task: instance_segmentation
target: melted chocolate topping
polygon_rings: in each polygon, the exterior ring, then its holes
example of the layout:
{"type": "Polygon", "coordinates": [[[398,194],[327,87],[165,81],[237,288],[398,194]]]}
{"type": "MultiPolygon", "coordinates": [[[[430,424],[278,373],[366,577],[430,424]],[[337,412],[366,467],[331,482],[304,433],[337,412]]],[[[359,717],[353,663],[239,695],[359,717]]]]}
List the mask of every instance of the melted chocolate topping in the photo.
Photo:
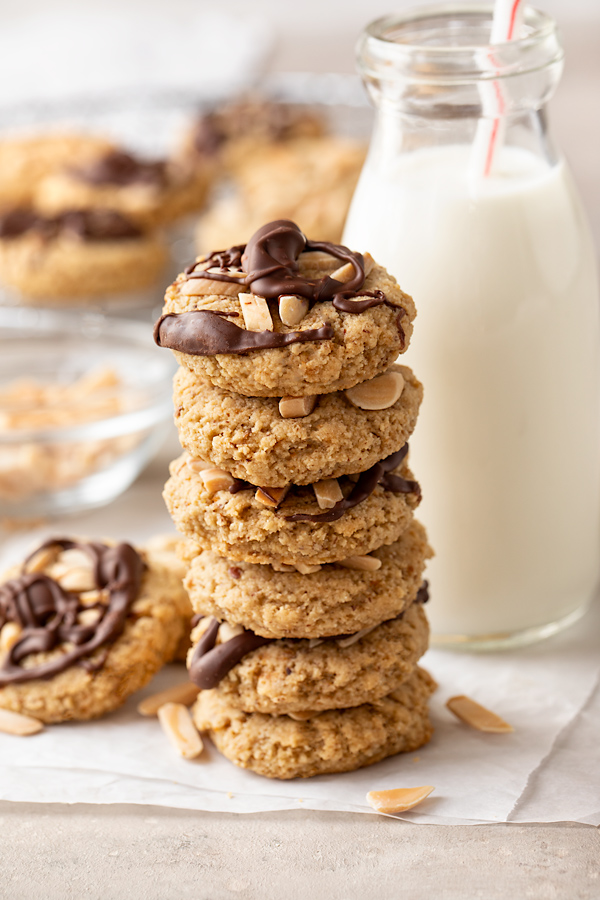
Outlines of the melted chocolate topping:
{"type": "Polygon", "coordinates": [[[166,162],[162,161],[151,162],[142,160],[124,151],[115,150],[86,165],[71,169],[72,174],[80,180],[98,186],[107,185],[126,186],[134,184],[140,184],[160,188],[164,187],[167,181],[166,162]]]}
{"type": "Polygon", "coordinates": [[[379,485],[385,490],[396,493],[415,493],[420,496],[420,485],[415,481],[411,481],[391,473],[402,463],[408,452],[408,444],[405,444],[400,450],[379,462],[361,474],[348,497],[338,501],[333,508],[325,512],[316,514],[300,513],[284,516],[290,521],[322,522],[326,523],[335,521],[341,518],[345,511],[365,501],[379,485]]]}
{"type": "MultiPolygon", "coordinates": [[[[203,269],[197,269],[195,264],[185,269],[188,279],[203,278],[237,284],[264,298],[272,300],[282,295],[293,294],[308,299],[310,304],[331,300],[335,309],[345,313],[359,314],[370,308],[384,304],[398,310],[397,325],[403,349],[405,341],[401,320],[406,313],[402,307],[389,301],[382,291],[367,292],[361,291],[365,279],[363,256],[343,246],[330,243],[308,241],[296,224],[288,220],[276,220],[258,229],[245,247],[238,245],[225,251],[216,251],[201,262],[203,269]],[[352,278],[344,283],[327,276],[315,281],[299,275],[299,255],[307,251],[323,251],[345,263],[350,263],[355,271],[352,278]],[[230,275],[226,270],[231,267],[239,269],[240,265],[247,276],[243,279],[230,275]],[[222,268],[224,272],[208,272],[209,268],[222,268]]],[[[335,335],[332,326],[323,324],[320,328],[288,333],[266,332],[248,332],[242,329],[219,327],[210,317],[217,313],[202,309],[185,312],[164,314],[155,325],[154,336],[157,345],[193,355],[242,354],[250,351],[280,347],[297,342],[329,340],[335,335]]]]}
{"type": "Polygon", "coordinates": [[[243,355],[251,351],[281,347],[296,343],[317,341],[331,339],[334,334],[332,326],[327,324],[315,329],[308,329],[296,332],[281,333],[268,331],[256,332],[245,330],[217,313],[209,310],[196,310],[178,314],[168,314],[161,316],[154,328],[154,339],[157,345],[191,355],[210,356],[217,354],[234,354],[243,355]]]}
{"type": "Polygon", "coordinates": [[[28,209],[15,209],[0,216],[0,239],[9,239],[19,237],[29,231],[33,231],[45,240],[55,239],[60,233],[69,234],[85,241],[97,241],[131,239],[141,237],[143,233],[140,228],[120,213],[109,209],[69,210],[52,217],[44,217],[28,209]]]}
{"type": "Polygon", "coordinates": [[[47,548],[58,547],[64,550],[75,548],[86,552],[93,561],[95,582],[99,590],[107,590],[109,597],[108,604],[82,605],[77,593],[64,590],[52,577],[38,573],[23,574],[0,585],[0,629],[6,622],[16,622],[23,629],[21,637],[9,650],[0,669],[0,687],[10,684],[51,677],[78,663],[90,670],[100,668],[104,662],[102,658],[94,660],[84,659],[100,647],[114,641],[122,633],[131,604],[138,594],[144,565],[138,553],[128,544],[124,543],[111,547],[98,543],[82,543],[66,539],[53,539],[46,542],[27,559],[47,548]],[[48,653],[64,644],[72,645],[56,658],[32,667],[24,667],[20,664],[29,654],[48,653]],[[85,609],[97,609],[101,612],[98,621],[91,626],[77,623],[77,615],[85,609]]]}

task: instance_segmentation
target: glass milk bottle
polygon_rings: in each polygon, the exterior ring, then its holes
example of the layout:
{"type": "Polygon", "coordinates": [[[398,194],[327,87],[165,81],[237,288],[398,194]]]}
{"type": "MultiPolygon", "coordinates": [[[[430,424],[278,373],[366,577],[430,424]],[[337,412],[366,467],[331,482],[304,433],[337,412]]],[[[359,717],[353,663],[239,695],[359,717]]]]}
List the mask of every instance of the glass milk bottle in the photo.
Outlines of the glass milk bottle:
{"type": "Polygon", "coordinates": [[[360,71],[379,112],[369,153],[349,214],[343,243],[370,253],[396,276],[402,287],[414,296],[418,311],[413,341],[403,358],[425,385],[425,398],[411,446],[411,465],[424,490],[420,513],[436,553],[428,571],[432,600],[429,610],[437,642],[477,649],[515,645],[542,638],[573,622],[585,611],[598,581],[600,553],[600,402],[598,297],[594,253],[586,221],[568,169],[549,137],[544,106],[560,78],[563,55],[553,20],[528,8],[517,40],[490,47],[491,7],[442,5],[379,21],[368,27],[359,44],[360,71]]]}

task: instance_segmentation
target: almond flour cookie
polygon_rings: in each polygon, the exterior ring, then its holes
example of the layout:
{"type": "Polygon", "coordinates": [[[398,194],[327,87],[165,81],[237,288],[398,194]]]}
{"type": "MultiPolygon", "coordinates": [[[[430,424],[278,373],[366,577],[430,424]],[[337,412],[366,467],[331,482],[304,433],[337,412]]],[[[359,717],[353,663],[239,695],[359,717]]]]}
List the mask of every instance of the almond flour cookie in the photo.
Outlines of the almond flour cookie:
{"type": "Polygon", "coordinates": [[[381,563],[378,569],[358,569],[336,564],[327,564],[315,572],[304,574],[294,571],[276,571],[272,566],[230,561],[205,550],[192,559],[185,581],[192,605],[196,612],[215,616],[234,625],[239,625],[267,638],[310,638],[355,632],[376,625],[401,613],[413,602],[419,590],[426,561],[431,555],[424,528],[414,519],[395,544],[374,550],[367,559],[381,563]]]}
{"type": "Polygon", "coordinates": [[[187,599],[180,580],[162,556],[135,550],[129,545],[55,539],[43,544],[22,566],[8,573],[0,586],[0,707],[32,716],[46,723],[96,718],[121,706],[130,694],[144,686],[163,665],[172,659],[183,634],[187,599]]]}
{"type": "MultiPolygon", "coordinates": [[[[175,421],[181,443],[191,456],[226,470],[236,477],[253,483],[281,487],[291,483],[305,484],[365,470],[397,450],[408,440],[415,426],[422,395],[422,386],[407,366],[393,366],[387,371],[393,374],[392,388],[399,384],[401,392],[396,401],[382,409],[361,409],[343,392],[329,393],[315,398],[313,411],[305,415],[290,415],[310,408],[272,398],[252,398],[226,392],[201,381],[186,368],[180,367],[174,379],[175,421]]],[[[397,393],[384,396],[384,386],[379,403],[389,402],[397,393]]]]}
{"type": "Polygon", "coordinates": [[[265,490],[257,494],[256,488],[244,482],[236,482],[224,472],[225,481],[219,477],[216,484],[207,483],[188,464],[189,457],[185,453],[170,465],[171,477],[166,484],[163,496],[177,529],[185,535],[231,559],[255,563],[282,563],[292,565],[314,565],[343,559],[357,554],[364,555],[377,548],[395,542],[410,524],[413,512],[420,500],[420,489],[403,460],[408,448],[403,449],[360,475],[356,483],[345,477],[336,485],[343,499],[327,509],[320,509],[312,486],[292,486],[278,508],[264,503],[265,490]]]}
{"type": "Polygon", "coordinates": [[[29,298],[54,300],[82,298],[141,289],[157,281],[164,269],[167,261],[166,247],[160,238],[143,232],[133,223],[115,211],[105,209],[70,211],[47,219],[29,210],[17,209],[0,216],[0,280],[29,298]]]}
{"type": "Polygon", "coordinates": [[[338,137],[322,137],[301,139],[264,148],[260,152],[249,155],[235,165],[236,192],[219,196],[198,223],[196,241],[200,253],[214,247],[223,247],[242,242],[264,222],[277,219],[292,219],[315,240],[339,242],[350,203],[365,156],[365,147],[362,143],[338,137]]]}
{"type": "Polygon", "coordinates": [[[179,363],[196,373],[199,378],[223,389],[252,397],[306,396],[343,390],[383,373],[408,346],[416,313],[413,301],[380,265],[341,246],[307,239],[295,223],[281,219],[260,228],[245,246],[216,253],[192,266],[167,289],[163,315],[155,325],[155,341],[173,351],[179,363]]]}
{"type": "Polygon", "coordinates": [[[3,139],[0,143],[0,208],[8,208],[23,205],[28,205],[32,202],[39,183],[48,175],[68,165],[84,164],[102,153],[110,152],[113,148],[111,142],[98,136],[66,133],[3,139]]]}
{"type": "Polygon", "coordinates": [[[321,712],[304,721],[297,721],[286,715],[273,716],[262,713],[245,713],[229,705],[221,696],[218,690],[201,691],[193,709],[194,720],[199,730],[208,732],[220,752],[235,764],[271,778],[287,779],[354,770],[377,762],[396,753],[414,751],[429,741],[432,731],[428,716],[427,700],[437,685],[424,669],[419,668],[394,692],[374,702],[347,709],[321,712]]]}
{"type": "Polygon", "coordinates": [[[193,648],[188,655],[189,678],[202,689],[216,688],[224,703],[243,711],[286,715],[352,707],[377,700],[398,688],[413,672],[417,662],[427,649],[429,633],[427,619],[420,603],[414,603],[400,616],[358,633],[324,640],[282,640],[267,642],[242,656],[246,646],[255,647],[255,636],[252,632],[221,625],[212,617],[203,618],[192,633],[193,648]]]}
{"type": "Polygon", "coordinates": [[[208,177],[200,168],[189,169],[176,162],[166,160],[146,161],[124,151],[115,149],[101,154],[82,165],[72,165],[43,179],[35,193],[35,206],[48,215],[55,215],[67,210],[103,207],[116,210],[145,228],[167,223],[201,208],[208,190],[208,177]]]}

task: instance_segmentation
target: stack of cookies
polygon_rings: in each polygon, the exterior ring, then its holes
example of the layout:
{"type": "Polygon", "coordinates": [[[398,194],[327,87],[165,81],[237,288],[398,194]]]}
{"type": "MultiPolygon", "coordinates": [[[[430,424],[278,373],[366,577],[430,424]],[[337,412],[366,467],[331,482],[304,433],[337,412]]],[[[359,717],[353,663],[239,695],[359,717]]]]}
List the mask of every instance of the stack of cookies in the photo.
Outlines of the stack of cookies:
{"type": "Polygon", "coordinates": [[[417,664],[428,645],[423,569],[430,552],[423,527],[413,517],[421,492],[407,464],[408,440],[415,426],[423,388],[409,369],[393,362],[408,347],[415,311],[413,301],[373,259],[338,245],[308,240],[294,223],[281,219],[260,228],[247,243],[196,261],[167,291],[164,313],[155,327],[156,343],[172,349],[181,365],[175,379],[176,422],[185,453],[173,462],[164,497],[177,528],[190,539],[186,585],[196,614],[188,663],[191,678],[201,689],[193,713],[196,724],[232,762],[269,777],[287,778],[350,770],[423,745],[431,735],[426,703],[435,683],[417,664]]]}

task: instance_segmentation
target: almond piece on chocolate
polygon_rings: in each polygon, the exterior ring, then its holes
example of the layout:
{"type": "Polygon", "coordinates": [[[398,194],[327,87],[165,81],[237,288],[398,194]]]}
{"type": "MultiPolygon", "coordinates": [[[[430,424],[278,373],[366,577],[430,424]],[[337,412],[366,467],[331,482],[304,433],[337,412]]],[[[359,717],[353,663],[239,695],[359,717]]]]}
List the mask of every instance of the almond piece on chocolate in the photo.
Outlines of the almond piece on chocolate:
{"type": "Polygon", "coordinates": [[[289,490],[289,486],[282,488],[274,488],[268,487],[258,488],[255,494],[255,499],[264,505],[276,508],[280,505],[289,490]]]}
{"type": "Polygon", "coordinates": [[[231,475],[224,470],[216,467],[202,470],[199,474],[199,476],[209,493],[212,494],[222,490],[229,490],[233,485],[235,480],[231,475]]]}
{"type": "Polygon", "coordinates": [[[316,405],[317,400],[317,396],[296,397],[282,397],[279,403],[279,411],[282,418],[296,418],[305,417],[312,413],[316,405]]]}
{"type": "Polygon", "coordinates": [[[273,322],[266,299],[262,297],[249,293],[239,293],[239,299],[245,324],[247,330],[256,332],[265,331],[273,331],[273,322]]]}
{"type": "Polygon", "coordinates": [[[380,568],[382,564],[380,559],[367,555],[365,556],[352,556],[337,562],[337,564],[347,568],[365,571],[376,571],[380,568]]]}
{"type": "Polygon", "coordinates": [[[393,814],[405,811],[411,809],[428,797],[433,791],[435,787],[427,785],[419,787],[394,789],[368,792],[366,796],[367,801],[371,807],[377,811],[386,814],[393,814]]]}
{"type": "Polygon", "coordinates": [[[346,397],[354,406],[364,410],[379,410],[391,407],[400,397],[404,388],[404,378],[400,372],[387,372],[381,375],[345,390],[346,397]]]}
{"type": "Polygon", "coordinates": [[[343,499],[343,495],[338,483],[337,479],[325,479],[312,485],[320,509],[330,509],[334,507],[336,503],[343,499]]]}
{"type": "Polygon", "coordinates": [[[447,708],[458,718],[466,724],[480,731],[490,733],[506,733],[513,732],[514,728],[499,716],[465,695],[458,695],[449,699],[446,703],[447,708]]]}
{"type": "Polygon", "coordinates": [[[279,299],[279,313],[282,323],[287,326],[294,326],[300,323],[307,313],[309,308],[309,303],[307,299],[296,295],[282,295],[279,299]]]}

